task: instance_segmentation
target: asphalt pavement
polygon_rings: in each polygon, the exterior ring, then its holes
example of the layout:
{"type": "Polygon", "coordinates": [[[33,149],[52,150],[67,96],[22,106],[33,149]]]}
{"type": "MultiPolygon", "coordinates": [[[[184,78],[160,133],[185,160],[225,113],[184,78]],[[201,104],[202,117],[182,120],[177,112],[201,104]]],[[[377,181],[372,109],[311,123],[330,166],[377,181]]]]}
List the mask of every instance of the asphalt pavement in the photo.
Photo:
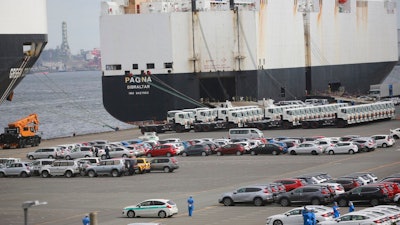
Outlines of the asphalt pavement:
{"type": "MultiPolygon", "coordinates": [[[[154,172],[146,174],[118,178],[106,177],[100,177],[94,178],[82,177],[66,178],[62,177],[44,178],[39,177],[21,178],[1,178],[0,224],[9,225],[24,224],[24,214],[21,206],[24,201],[34,200],[45,201],[49,204],[29,208],[28,219],[29,224],[43,225],[48,224],[66,225],[82,224],[81,220],[84,215],[91,212],[96,212],[98,216],[98,224],[107,225],[124,225],[135,222],[160,222],[166,225],[179,225],[183,224],[200,225],[265,224],[265,220],[268,216],[288,210],[292,207],[282,207],[276,204],[258,207],[249,204],[226,207],[218,203],[218,199],[223,192],[231,191],[244,185],[266,183],[278,178],[284,178],[316,171],[326,172],[335,177],[354,172],[371,171],[380,178],[399,171],[400,167],[400,152],[397,143],[394,147],[381,149],[371,152],[352,155],[296,155],[223,156],[191,157],[177,157],[181,168],[172,173],[154,172]],[[166,198],[171,199],[177,203],[180,212],[173,217],[164,219],[154,218],[128,218],[122,217],[122,208],[149,198],[166,198]],[[195,208],[193,217],[188,217],[186,199],[193,195],[195,208]]],[[[275,130],[264,131],[265,137],[292,136],[313,136],[320,135],[337,137],[347,135],[353,135],[370,136],[376,134],[388,134],[390,129],[400,127],[400,120],[392,120],[345,128],[339,128],[275,130]]],[[[136,138],[142,134],[137,130],[121,130],[113,132],[49,140],[44,140],[40,147],[103,139],[114,141],[136,138]]],[[[160,138],[178,137],[184,140],[195,138],[209,137],[218,138],[227,137],[228,131],[197,133],[192,132],[179,134],[173,133],[159,134],[160,138]]],[[[19,157],[24,159],[27,152],[35,150],[36,148],[5,150],[0,150],[0,157],[19,157]]],[[[342,213],[346,212],[348,208],[341,208],[342,213]]]]}

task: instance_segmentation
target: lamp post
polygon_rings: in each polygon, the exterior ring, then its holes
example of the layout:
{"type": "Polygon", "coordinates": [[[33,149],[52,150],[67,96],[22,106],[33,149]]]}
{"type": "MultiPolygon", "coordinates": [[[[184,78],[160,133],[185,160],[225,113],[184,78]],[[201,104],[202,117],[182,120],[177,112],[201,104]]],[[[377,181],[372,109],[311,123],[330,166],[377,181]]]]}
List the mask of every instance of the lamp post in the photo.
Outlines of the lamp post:
{"type": "Polygon", "coordinates": [[[27,220],[28,222],[28,208],[33,207],[31,206],[44,205],[48,203],[46,202],[40,202],[37,200],[35,201],[27,201],[23,202],[22,207],[24,211],[24,225],[27,225],[28,224],[27,220]]]}

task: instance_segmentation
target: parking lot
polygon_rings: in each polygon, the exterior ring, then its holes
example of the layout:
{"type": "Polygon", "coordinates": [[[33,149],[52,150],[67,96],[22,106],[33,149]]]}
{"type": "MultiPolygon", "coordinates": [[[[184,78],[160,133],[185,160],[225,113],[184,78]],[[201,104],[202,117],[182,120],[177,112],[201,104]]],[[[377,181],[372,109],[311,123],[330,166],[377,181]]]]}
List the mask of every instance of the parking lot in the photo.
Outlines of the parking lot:
{"type": "MultiPolygon", "coordinates": [[[[306,155],[281,155],[277,156],[267,155],[252,156],[248,155],[236,156],[178,157],[180,168],[173,173],[154,172],[147,174],[116,178],[108,177],[91,178],[85,177],[64,178],[60,177],[46,179],[41,177],[19,178],[3,178],[1,183],[0,224],[24,224],[23,211],[21,207],[22,202],[30,200],[47,201],[47,205],[36,206],[29,209],[29,224],[56,224],[60,225],[75,224],[81,224],[81,219],[86,213],[97,212],[98,218],[98,224],[122,225],[135,222],[161,222],[166,225],[195,224],[265,224],[265,218],[270,215],[286,211],[292,207],[282,207],[276,204],[259,207],[251,205],[241,205],[226,207],[217,202],[219,196],[224,192],[233,190],[243,185],[266,183],[278,178],[283,178],[316,171],[326,172],[335,177],[353,172],[370,171],[376,174],[380,178],[399,171],[400,165],[398,143],[392,148],[381,148],[372,152],[350,155],[320,155],[316,156],[306,155]],[[148,198],[169,198],[176,202],[180,211],[178,215],[168,219],[148,218],[137,218],[131,219],[122,217],[121,213],[123,207],[137,203],[148,198]],[[195,200],[194,217],[187,217],[186,199],[191,195],[195,200]]],[[[340,129],[336,128],[312,129],[272,130],[264,131],[265,137],[290,136],[313,136],[317,135],[332,136],[354,135],[369,136],[376,134],[388,134],[390,129],[400,127],[400,121],[394,120],[340,129]]],[[[47,146],[100,139],[106,139],[111,141],[131,139],[141,135],[137,132],[132,130],[44,141],[41,146],[47,146]]],[[[179,137],[184,140],[195,138],[210,137],[219,138],[228,136],[226,131],[201,133],[160,134],[160,138],[179,137]]],[[[1,157],[19,157],[24,159],[26,152],[34,150],[35,148],[14,150],[0,150],[1,157]]],[[[348,211],[343,207],[343,212],[348,211]]]]}

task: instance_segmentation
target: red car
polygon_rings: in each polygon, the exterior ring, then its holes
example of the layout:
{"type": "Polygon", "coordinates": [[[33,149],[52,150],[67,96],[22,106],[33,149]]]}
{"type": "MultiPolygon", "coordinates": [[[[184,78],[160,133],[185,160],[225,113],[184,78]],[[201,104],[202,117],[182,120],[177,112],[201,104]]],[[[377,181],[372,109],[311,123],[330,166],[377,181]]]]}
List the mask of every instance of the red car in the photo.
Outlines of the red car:
{"type": "Polygon", "coordinates": [[[158,145],[156,146],[152,149],[147,152],[147,157],[165,156],[169,157],[174,156],[177,154],[174,146],[165,144],[166,145],[158,145]]]}
{"type": "Polygon", "coordinates": [[[294,189],[305,185],[305,184],[301,179],[291,178],[284,178],[286,179],[282,179],[273,181],[275,183],[282,183],[285,187],[286,188],[286,192],[290,191],[294,189]]]}
{"type": "Polygon", "coordinates": [[[220,147],[215,151],[218,156],[226,154],[232,154],[241,155],[245,153],[245,149],[243,145],[239,144],[238,144],[232,143],[234,144],[228,144],[221,147],[220,147]]]}

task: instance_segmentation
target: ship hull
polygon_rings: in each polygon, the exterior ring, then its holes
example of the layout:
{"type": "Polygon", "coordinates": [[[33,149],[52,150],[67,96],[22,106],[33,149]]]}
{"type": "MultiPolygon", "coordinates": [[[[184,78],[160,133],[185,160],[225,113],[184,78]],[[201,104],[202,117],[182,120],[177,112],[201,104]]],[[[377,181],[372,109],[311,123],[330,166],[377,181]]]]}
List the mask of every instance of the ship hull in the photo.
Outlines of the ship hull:
{"type": "Polygon", "coordinates": [[[27,0],[3,0],[0,9],[0,104],[4,102],[6,99],[11,100],[13,95],[13,90],[21,81],[29,71],[38,59],[48,40],[47,29],[47,11],[46,0],[37,0],[33,1],[27,0]]]}
{"type": "Polygon", "coordinates": [[[7,99],[10,100],[12,99],[12,94],[14,89],[21,81],[29,70],[35,63],[39,57],[40,54],[34,54],[28,57],[26,55],[23,51],[23,46],[27,43],[43,43],[37,51],[41,52],[47,42],[47,34],[16,34],[12,35],[10,34],[4,35],[0,35],[0,95],[0,103],[7,99]],[[12,69],[19,70],[14,74],[10,73],[12,69]]]}
{"type": "MultiPolygon", "coordinates": [[[[284,69],[263,70],[232,72],[221,72],[174,74],[142,75],[152,77],[151,82],[138,84],[133,88],[127,88],[133,84],[126,81],[132,77],[142,77],[126,75],[102,77],[103,103],[106,110],[114,117],[124,122],[133,124],[139,121],[153,120],[158,121],[164,120],[168,110],[200,107],[189,99],[208,101],[243,100],[251,100],[255,101],[270,98],[277,100],[292,99],[305,96],[306,85],[305,68],[288,68],[284,69]],[[281,91],[282,86],[285,90],[285,96],[283,97],[281,91]],[[184,96],[177,93],[184,93],[184,96]]],[[[336,91],[334,85],[344,87],[344,92],[354,94],[360,94],[368,91],[369,85],[382,82],[397,62],[383,62],[379,63],[312,67],[311,71],[312,87],[315,92],[310,94],[318,94],[336,91]],[[354,73],[354,71],[365,71],[362,73],[354,73]]]]}

